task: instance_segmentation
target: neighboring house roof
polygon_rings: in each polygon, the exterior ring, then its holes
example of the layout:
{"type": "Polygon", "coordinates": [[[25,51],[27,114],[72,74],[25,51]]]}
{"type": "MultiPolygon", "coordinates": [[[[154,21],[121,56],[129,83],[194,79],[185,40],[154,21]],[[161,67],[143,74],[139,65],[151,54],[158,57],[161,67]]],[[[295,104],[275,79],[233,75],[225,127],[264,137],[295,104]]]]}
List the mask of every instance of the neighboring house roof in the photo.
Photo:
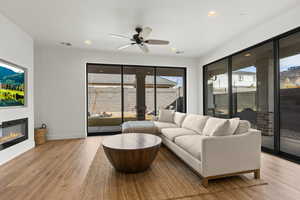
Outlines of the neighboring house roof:
{"type": "Polygon", "coordinates": [[[290,77],[299,77],[300,75],[300,69],[298,68],[290,68],[289,70],[280,72],[280,76],[281,78],[290,77]]]}
{"type": "MultiPolygon", "coordinates": [[[[120,75],[108,74],[103,74],[89,73],[88,76],[88,83],[94,85],[120,85],[121,81],[121,77],[120,75]]],[[[162,87],[173,87],[177,85],[177,83],[175,82],[159,76],[156,77],[156,82],[157,86],[162,87]]],[[[130,85],[134,86],[135,84],[135,76],[133,75],[128,75],[124,74],[123,79],[125,80],[123,80],[124,85],[130,85]]],[[[151,86],[149,85],[154,85],[154,77],[152,76],[146,76],[146,85],[151,86]]]]}

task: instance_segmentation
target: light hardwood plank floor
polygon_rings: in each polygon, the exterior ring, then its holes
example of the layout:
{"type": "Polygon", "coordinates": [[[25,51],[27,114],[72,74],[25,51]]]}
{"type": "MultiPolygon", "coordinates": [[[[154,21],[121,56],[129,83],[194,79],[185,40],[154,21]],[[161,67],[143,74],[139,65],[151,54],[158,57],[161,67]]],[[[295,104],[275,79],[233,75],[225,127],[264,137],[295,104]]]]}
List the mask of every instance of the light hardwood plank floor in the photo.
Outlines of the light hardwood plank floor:
{"type": "MultiPolygon", "coordinates": [[[[51,141],[27,152],[0,167],[0,200],[41,200],[45,199],[54,200],[60,200],[77,199],[80,189],[99,146],[100,146],[101,137],[90,137],[86,139],[51,141]]],[[[300,200],[300,165],[279,158],[268,154],[262,153],[262,161],[261,178],[268,182],[268,185],[257,186],[246,188],[220,192],[213,194],[207,194],[200,196],[181,199],[182,200],[214,200],[218,199],[227,200],[285,200],[300,200]]]]}

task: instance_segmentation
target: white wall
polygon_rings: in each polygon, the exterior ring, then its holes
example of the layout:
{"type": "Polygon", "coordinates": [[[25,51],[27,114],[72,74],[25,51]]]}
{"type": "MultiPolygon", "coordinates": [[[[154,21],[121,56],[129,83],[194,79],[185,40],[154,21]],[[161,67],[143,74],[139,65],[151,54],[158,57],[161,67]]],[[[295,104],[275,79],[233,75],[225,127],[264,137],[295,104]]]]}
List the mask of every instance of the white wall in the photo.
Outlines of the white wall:
{"type": "Polygon", "coordinates": [[[56,46],[36,46],[35,51],[35,125],[38,126],[42,123],[47,123],[49,130],[49,139],[81,138],[86,136],[86,92],[85,71],[86,63],[129,64],[141,65],[168,66],[187,67],[187,90],[188,112],[193,113],[197,113],[198,109],[198,69],[196,60],[187,58],[151,56],[140,54],[121,54],[117,52],[105,52],[93,50],[87,50],[56,46]]]}
{"type": "Polygon", "coordinates": [[[264,41],[291,30],[300,26],[300,5],[293,9],[288,12],[276,17],[265,23],[258,25],[255,27],[248,30],[239,36],[228,42],[224,44],[220,44],[220,46],[213,51],[210,52],[203,56],[199,59],[199,67],[200,65],[199,73],[199,77],[201,77],[199,84],[199,113],[203,113],[203,72],[202,67],[204,65],[234,53],[264,41]]]}
{"type": "Polygon", "coordinates": [[[29,118],[29,139],[16,145],[10,147],[0,151],[0,165],[7,161],[28,150],[29,149],[34,147],[34,120],[33,97],[33,41],[31,37],[21,30],[14,24],[7,19],[7,18],[0,14],[0,59],[10,62],[23,67],[27,68],[28,74],[28,83],[27,87],[28,91],[27,93],[28,97],[27,106],[22,108],[0,108],[0,123],[3,121],[12,120],[20,118],[29,118]]]}

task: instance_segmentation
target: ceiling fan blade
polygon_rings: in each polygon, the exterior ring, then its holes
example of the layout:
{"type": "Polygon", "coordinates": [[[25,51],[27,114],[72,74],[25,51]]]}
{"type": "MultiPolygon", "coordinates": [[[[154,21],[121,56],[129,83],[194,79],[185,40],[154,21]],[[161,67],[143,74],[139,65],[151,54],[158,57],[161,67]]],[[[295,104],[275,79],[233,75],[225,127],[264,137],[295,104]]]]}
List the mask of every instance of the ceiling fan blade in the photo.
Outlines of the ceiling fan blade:
{"type": "Polygon", "coordinates": [[[139,37],[143,38],[144,39],[145,39],[149,36],[152,31],[153,30],[149,27],[144,27],[146,28],[143,28],[139,35],[139,37]]]}
{"type": "Polygon", "coordinates": [[[118,34],[110,34],[111,37],[122,39],[132,39],[130,37],[118,34]]]}
{"type": "Polygon", "coordinates": [[[121,50],[129,47],[135,44],[136,43],[132,43],[125,45],[118,48],[118,50],[121,50]]]}
{"type": "Polygon", "coordinates": [[[148,53],[149,51],[149,49],[147,45],[145,44],[140,44],[137,46],[139,46],[141,50],[145,53],[148,53]]]}
{"type": "Polygon", "coordinates": [[[152,45],[167,45],[171,42],[165,40],[161,40],[149,39],[150,40],[146,40],[145,43],[152,45]]]}

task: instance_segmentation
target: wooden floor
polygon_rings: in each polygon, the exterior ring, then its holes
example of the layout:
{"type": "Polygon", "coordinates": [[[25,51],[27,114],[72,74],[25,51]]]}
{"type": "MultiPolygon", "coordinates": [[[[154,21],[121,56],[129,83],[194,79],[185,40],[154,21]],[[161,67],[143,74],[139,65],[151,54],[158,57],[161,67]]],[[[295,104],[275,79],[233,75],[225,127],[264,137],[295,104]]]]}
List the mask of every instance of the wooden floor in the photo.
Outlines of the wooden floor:
{"type": "MultiPolygon", "coordinates": [[[[101,137],[90,137],[85,139],[58,141],[52,141],[27,152],[13,160],[1,166],[0,167],[0,199],[3,200],[41,200],[45,199],[58,200],[78,199],[80,189],[99,146],[101,137]]],[[[254,186],[249,188],[231,190],[189,198],[185,198],[180,200],[211,200],[220,199],[225,200],[229,199],[238,200],[248,200],[252,199],[259,200],[265,199],[270,200],[300,200],[300,165],[278,158],[268,154],[262,153],[262,163],[261,176],[269,185],[254,186]]]]}

